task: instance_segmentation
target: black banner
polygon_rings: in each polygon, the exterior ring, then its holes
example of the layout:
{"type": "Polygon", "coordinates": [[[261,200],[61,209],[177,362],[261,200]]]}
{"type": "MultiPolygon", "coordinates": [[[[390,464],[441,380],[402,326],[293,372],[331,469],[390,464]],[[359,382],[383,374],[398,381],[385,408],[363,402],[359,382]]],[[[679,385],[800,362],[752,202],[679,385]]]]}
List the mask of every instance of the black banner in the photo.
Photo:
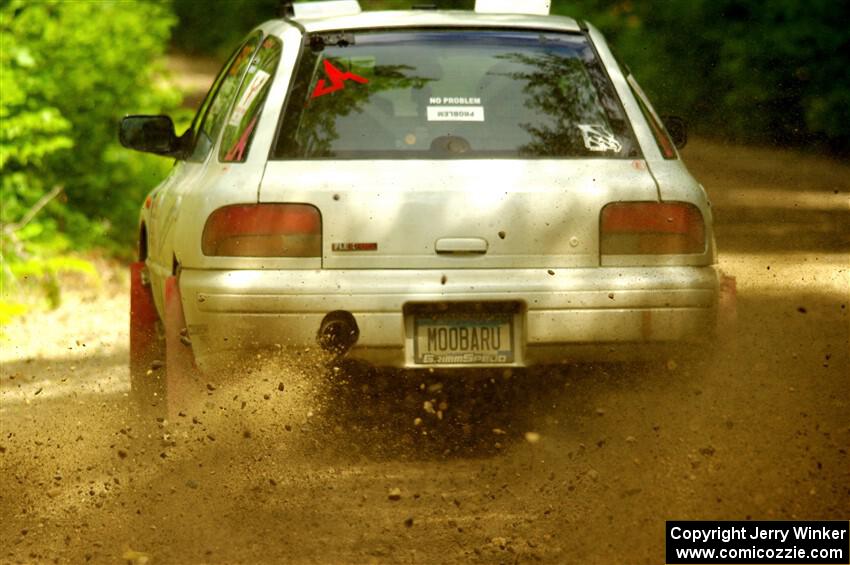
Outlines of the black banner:
{"type": "Polygon", "coordinates": [[[718,564],[723,563],[758,564],[850,564],[850,524],[846,521],[666,521],[666,564],[718,564]]]}

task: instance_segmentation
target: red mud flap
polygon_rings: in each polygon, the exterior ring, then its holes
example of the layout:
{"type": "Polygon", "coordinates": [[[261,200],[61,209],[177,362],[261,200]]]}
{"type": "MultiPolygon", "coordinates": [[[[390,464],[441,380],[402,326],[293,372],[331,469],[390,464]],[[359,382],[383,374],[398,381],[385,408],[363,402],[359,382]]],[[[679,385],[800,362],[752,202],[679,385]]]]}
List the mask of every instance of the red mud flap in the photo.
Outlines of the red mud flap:
{"type": "Polygon", "coordinates": [[[728,276],[721,273],[720,284],[720,291],[718,303],[717,333],[720,338],[727,337],[734,332],[737,321],[737,286],[735,277],[728,276]]]}
{"type": "Polygon", "coordinates": [[[165,385],[168,417],[172,419],[176,417],[179,411],[186,409],[195,391],[199,389],[199,373],[196,367],[191,345],[186,332],[186,325],[179,286],[177,277],[171,276],[165,280],[165,305],[166,365],[166,381],[165,385]]]}
{"type": "Polygon", "coordinates": [[[142,274],[145,267],[145,261],[130,263],[130,365],[131,375],[144,375],[150,368],[156,354],[156,324],[158,317],[150,287],[142,282],[142,274]]]}

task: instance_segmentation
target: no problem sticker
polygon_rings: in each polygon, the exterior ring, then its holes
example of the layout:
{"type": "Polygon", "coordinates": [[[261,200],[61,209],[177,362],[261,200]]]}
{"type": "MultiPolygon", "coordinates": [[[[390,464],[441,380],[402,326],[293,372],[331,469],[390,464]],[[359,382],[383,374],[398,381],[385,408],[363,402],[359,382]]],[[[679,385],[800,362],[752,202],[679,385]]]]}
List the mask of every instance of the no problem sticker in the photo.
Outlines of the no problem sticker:
{"type": "Polygon", "coordinates": [[[480,97],[429,97],[429,104],[434,105],[480,105],[481,101],[480,97]]]}
{"type": "Polygon", "coordinates": [[[483,122],[485,119],[483,106],[427,106],[427,121],[458,121],[483,122]]]}

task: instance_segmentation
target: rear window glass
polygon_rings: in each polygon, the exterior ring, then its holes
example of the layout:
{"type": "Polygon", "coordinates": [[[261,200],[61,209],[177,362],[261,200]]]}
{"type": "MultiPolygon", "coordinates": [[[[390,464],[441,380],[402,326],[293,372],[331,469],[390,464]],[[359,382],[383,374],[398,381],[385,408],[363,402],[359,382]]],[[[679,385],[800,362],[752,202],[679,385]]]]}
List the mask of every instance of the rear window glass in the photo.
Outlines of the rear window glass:
{"type": "Polygon", "coordinates": [[[407,31],[325,35],[314,35],[301,58],[273,157],[285,159],[355,158],[553,158],[586,157],[627,158],[637,156],[637,146],[616,95],[585,36],[578,34],[482,31],[407,31]]]}

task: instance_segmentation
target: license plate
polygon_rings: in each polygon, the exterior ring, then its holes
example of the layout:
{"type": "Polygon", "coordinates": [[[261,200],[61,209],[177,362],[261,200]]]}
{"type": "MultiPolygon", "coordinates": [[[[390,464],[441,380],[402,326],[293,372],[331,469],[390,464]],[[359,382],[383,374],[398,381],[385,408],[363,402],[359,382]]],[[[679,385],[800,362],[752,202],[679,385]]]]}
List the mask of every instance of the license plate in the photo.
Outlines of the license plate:
{"type": "Polygon", "coordinates": [[[509,364],[514,362],[514,318],[512,314],[489,315],[478,315],[466,313],[453,315],[449,314],[418,316],[414,318],[414,355],[416,364],[439,365],[462,364],[509,364]]]}

